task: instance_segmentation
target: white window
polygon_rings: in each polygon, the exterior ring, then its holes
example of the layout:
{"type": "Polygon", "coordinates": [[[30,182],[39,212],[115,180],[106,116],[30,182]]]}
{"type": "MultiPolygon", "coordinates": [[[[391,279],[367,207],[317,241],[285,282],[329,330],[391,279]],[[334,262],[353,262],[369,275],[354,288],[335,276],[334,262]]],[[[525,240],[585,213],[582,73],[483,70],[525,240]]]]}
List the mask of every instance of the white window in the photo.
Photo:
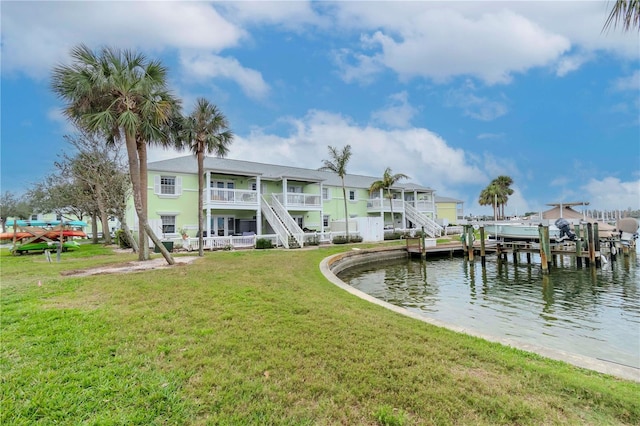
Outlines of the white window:
{"type": "Polygon", "coordinates": [[[329,200],[330,198],[330,192],[329,188],[323,187],[322,190],[322,199],[325,200],[329,200]]]}
{"type": "Polygon", "coordinates": [[[250,182],[249,187],[250,190],[255,191],[256,191],[257,187],[257,182],[250,182]]]}
{"type": "Polygon", "coordinates": [[[303,193],[303,187],[298,185],[291,185],[287,187],[287,192],[290,193],[303,193]]]}
{"type": "Polygon", "coordinates": [[[176,231],[176,216],[170,215],[163,215],[161,216],[162,226],[162,232],[165,234],[175,233],[176,231]]]}
{"type": "Polygon", "coordinates": [[[60,214],[56,214],[56,220],[61,221],[62,219],[62,215],[60,214]]]}
{"type": "Polygon", "coordinates": [[[166,175],[161,176],[155,176],[154,181],[154,193],[161,196],[177,196],[181,195],[182,191],[182,181],[181,177],[172,176],[166,175]]]}
{"type": "Polygon", "coordinates": [[[36,214],[32,214],[31,216],[31,220],[35,221],[38,220],[38,215],[36,214]]]}
{"type": "Polygon", "coordinates": [[[292,216],[292,217],[296,222],[300,228],[302,228],[304,227],[303,220],[303,216],[299,215],[294,215],[296,216],[292,216]]]}
{"type": "Polygon", "coordinates": [[[329,222],[330,216],[328,215],[323,215],[323,225],[324,227],[328,227],[329,226],[329,222]]]}
{"type": "Polygon", "coordinates": [[[356,191],[354,190],[349,190],[349,200],[354,201],[356,200],[356,191]]]}

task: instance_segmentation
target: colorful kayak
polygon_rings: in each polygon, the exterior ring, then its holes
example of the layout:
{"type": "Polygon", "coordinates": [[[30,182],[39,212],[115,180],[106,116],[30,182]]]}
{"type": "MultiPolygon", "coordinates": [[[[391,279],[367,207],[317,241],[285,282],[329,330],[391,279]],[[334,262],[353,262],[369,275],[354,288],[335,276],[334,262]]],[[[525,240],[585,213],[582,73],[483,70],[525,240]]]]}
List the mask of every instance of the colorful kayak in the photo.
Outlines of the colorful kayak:
{"type": "MultiPolygon", "coordinates": [[[[30,232],[22,231],[15,232],[16,240],[19,240],[36,237],[44,237],[48,239],[59,239],[61,234],[60,230],[48,230],[44,231],[34,231],[30,232]]],[[[75,237],[79,237],[84,238],[87,236],[85,232],[81,230],[75,229],[68,229],[62,231],[63,238],[75,237]]],[[[5,232],[0,234],[0,240],[13,240],[14,236],[14,232],[5,232]]]]}
{"type": "MultiPolygon", "coordinates": [[[[57,243],[41,242],[37,242],[33,243],[30,243],[19,245],[11,251],[15,254],[20,254],[25,253],[31,251],[41,251],[50,250],[54,251],[57,250],[57,243]]],[[[62,250],[66,251],[70,249],[76,249],[80,247],[78,243],[74,241],[67,241],[62,244],[62,250]]]]}

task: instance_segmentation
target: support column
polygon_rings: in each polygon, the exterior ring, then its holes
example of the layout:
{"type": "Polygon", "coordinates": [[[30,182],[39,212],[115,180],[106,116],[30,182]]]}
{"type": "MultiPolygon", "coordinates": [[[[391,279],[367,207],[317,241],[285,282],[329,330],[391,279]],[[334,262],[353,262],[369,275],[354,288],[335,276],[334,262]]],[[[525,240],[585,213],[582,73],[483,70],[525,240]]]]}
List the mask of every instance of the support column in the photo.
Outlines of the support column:
{"type": "Polygon", "coordinates": [[[403,228],[405,228],[407,227],[406,220],[404,202],[405,204],[405,193],[403,188],[401,191],[401,198],[403,202],[402,205],[403,208],[402,213],[402,220],[403,228]]]}
{"type": "Polygon", "coordinates": [[[287,179],[285,178],[284,177],[282,181],[283,195],[283,201],[282,203],[286,211],[288,211],[288,205],[287,198],[288,200],[287,193],[287,179]]]}
{"type": "Polygon", "coordinates": [[[323,183],[321,182],[319,183],[320,191],[320,224],[321,230],[320,232],[323,237],[324,235],[324,209],[323,188],[323,183]]]}
{"type": "Polygon", "coordinates": [[[256,231],[257,235],[262,235],[262,216],[261,212],[262,206],[261,179],[259,175],[256,178],[256,186],[258,206],[256,213],[256,231]]]}

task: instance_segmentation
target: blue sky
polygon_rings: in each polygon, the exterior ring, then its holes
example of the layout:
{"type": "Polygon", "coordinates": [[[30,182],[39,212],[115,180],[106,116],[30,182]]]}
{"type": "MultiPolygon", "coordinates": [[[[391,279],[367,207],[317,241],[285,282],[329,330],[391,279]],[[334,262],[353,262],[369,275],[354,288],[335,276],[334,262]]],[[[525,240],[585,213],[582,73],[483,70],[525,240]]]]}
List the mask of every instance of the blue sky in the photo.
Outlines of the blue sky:
{"type": "MultiPolygon", "coordinates": [[[[136,49],[168,66],[171,88],[183,102],[185,114],[192,110],[196,97],[205,97],[223,109],[236,136],[227,158],[315,168],[328,156],[327,146],[353,146],[348,173],[381,176],[386,167],[410,176],[410,181],[434,188],[438,195],[462,199],[466,213],[491,214],[491,208],[477,205],[478,193],[499,175],[512,176],[515,191],[506,208],[507,215],[545,210],[551,202],[589,201],[595,209],[640,209],[640,39],[638,31],[601,30],[611,4],[607,1],[471,2],[303,2],[58,2],[2,1],[1,140],[1,190],[21,193],[51,173],[58,154],[69,149],[62,136],[74,132],[60,112],[62,105],[49,89],[52,66],[68,61],[69,49],[82,42],[96,49],[104,45],[136,49]]],[[[188,154],[154,149],[149,159],[158,160],[188,154]]]]}

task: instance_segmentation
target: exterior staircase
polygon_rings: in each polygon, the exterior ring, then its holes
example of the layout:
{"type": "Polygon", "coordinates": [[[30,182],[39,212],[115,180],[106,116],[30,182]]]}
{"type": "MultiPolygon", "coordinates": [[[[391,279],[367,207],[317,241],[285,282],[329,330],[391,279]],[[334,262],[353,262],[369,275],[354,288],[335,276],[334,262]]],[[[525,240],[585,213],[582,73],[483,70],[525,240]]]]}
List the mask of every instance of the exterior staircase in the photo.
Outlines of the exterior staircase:
{"type": "Polygon", "coordinates": [[[290,215],[279,201],[275,197],[271,197],[271,203],[268,202],[266,198],[262,195],[262,211],[267,221],[277,234],[285,248],[301,248],[304,244],[304,233],[295,220],[290,215]]]}
{"type": "Polygon", "coordinates": [[[405,213],[406,217],[419,228],[424,227],[424,231],[429,237],[434,238],[441,236],[443,231],[443,227],[438,224],[433,220],[429,217],[419,211],[408,202],[404,202],[405,213]]]}

